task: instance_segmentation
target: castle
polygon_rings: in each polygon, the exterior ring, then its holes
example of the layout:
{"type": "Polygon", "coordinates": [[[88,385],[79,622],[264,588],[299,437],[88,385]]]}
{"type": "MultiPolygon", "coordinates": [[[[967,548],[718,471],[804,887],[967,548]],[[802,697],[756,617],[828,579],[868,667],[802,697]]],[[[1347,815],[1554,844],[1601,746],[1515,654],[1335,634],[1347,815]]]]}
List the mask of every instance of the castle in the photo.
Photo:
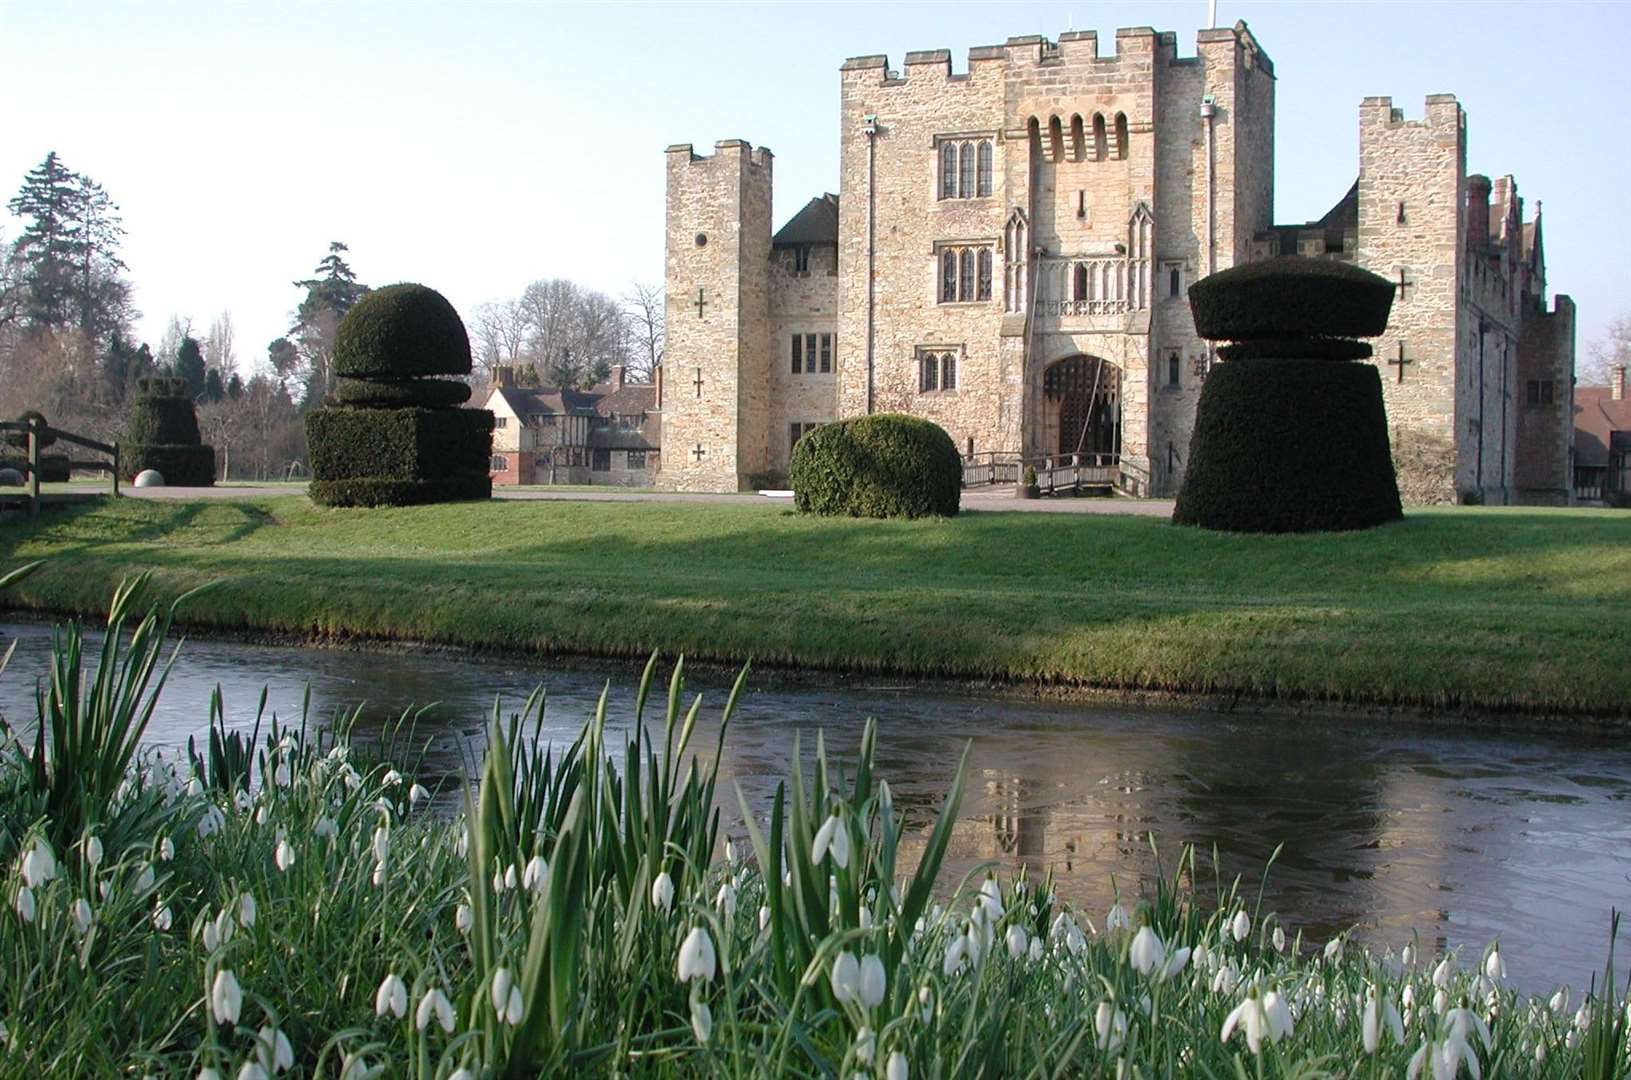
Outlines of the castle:
{"type": "Polygon", "coordinates": [[[1173,495],[1182,481],[1198,396],[1216,352],[1196,335],[1185,293],[1192,280],[1239,263],[1289,252],[1348,260],[1398,282],[1388,334],[1374,344],[1406,499],[1565,502],[1570,498],[1575,314],[1566,296],[1547,309],[1540,212],[1526,222],[1515,182],[1466,174],[1466,115],[1453,95],[1429,96],[1423,118],[1410,121],[1383,96],[1360,104],[1360,178],[1321,221],[1289,226],[1273,223],[1275,77],[1271,61],[1245,24],[1199,32],[1194,57],[1179,56],[1176,35],[1143,28],[1117,30],[1114,55],[1101,56],[1095,32],[1026,37],[970,50],[966,73],[953,74],[949,50],[908,53],[899,72],[882,55],[851,58],[840,69],[840,194],[817,197],[773,234],[771,151],[728,139],[701,157],[687,144],[667,148],[666,330],[659,486],[709,492],[759,486],[785,472],[794,443],[815,425],[871,412],[904,411],[941,424],[972,464],[1004,465],[1067,458],[1113,468],[1118,488],[1137,494],[1173,495]]]}

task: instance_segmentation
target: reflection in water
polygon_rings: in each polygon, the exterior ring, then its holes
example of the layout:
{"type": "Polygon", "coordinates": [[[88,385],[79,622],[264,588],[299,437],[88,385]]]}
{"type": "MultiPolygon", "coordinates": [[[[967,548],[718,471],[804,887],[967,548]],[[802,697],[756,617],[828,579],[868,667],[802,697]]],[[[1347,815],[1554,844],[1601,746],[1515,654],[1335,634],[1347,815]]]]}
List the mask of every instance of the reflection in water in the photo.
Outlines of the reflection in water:
{"type": "MultiPolygon", "coordinates": [[[[766,805],[798,744],[807,759],[822,731],[831,756],[851,764],[867,716],[879,720],[877,764],[920,846],[966,744],[972,744],[969,785],[947,861],[947,882],[990,862],[1055,875],[1060,893],[1099,914],[1111,904],[1114,885],[1127,895],[1174,866],[1186,842],[1200,849],[1195,885],[1205,894],[1239,876],[1247,902],[1255,901],[1266,863],[1283,844],[1263,892],[1263,908],[1316,941],[1353,927],[1361,941],[1397,948],[1416,929],[1424,946],[1477,951],[1499,934],[1512,976],[1529,990],[1547,990],[1560,979],[1583,987],[1604,956],[1609,909],[1631,904],[1631,750],[1606,741],[1403,726],[1351,717],[1331,720],[1029,703],[893,690],[784,688],[756,678],[734,722],[719,769],[725,814],[735,813],[737,786],[754,806],[766,805]]],[[[250,726],[262,685],[269,686],[269,712],[297,718],[309,683],[314,720],[365,701],[376,724],[414,704],[430,703],[419,730],[438,734],[426,766],[435,773],[459,777],[475,755],[496,694],[512,710],[542,681],[550,702],[541,737],[563,746],[576,732],[611,678],[610,739],[629,731],[637,668],[606,672],[452,656],[311,651],[196,641],[187,643],[150,729],[150,742],[176,748],[205,728],[209,692],[220,683],[233,725],[250,726]]],[[[0,649],[17,636],[19,653],[0,684],[0,714],[19,724],[32,721],[34,679],[44,671],[50,632],[41,626],[0,627],[0,649]]],[[[706,699],[694,744],[711,754],[728,682],[711,677],[688,680],[706,699]]]]}

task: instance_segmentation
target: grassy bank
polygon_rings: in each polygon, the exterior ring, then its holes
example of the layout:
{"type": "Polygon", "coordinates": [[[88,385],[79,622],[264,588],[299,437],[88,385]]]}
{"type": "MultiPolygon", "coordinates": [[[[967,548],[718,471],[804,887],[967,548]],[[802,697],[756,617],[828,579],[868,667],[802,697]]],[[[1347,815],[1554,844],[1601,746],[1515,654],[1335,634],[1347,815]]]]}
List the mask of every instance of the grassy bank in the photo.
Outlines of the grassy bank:
{"type": "Polygon", "coordinates": [[[50,563],[14,591],[12,603],[50,611],[100,611],[118,578],[146,568],[169,594],[220,578],[221,587],[190,602],[182,616],[190,624],[301,635],[354,635],[487,647],[643,657],[655,649],[706,659],[846,670],[1373,703],[1630,714],[1631,696],[1631,514],[1604,511],[1460,509],[1414,513],[1401,524],[1350,536],[1262,537],[1206,534],[1148,518],[985,513],[937,523],[802,519],[777,506],[647,503],[500,502],[372,511],[322,510],[297,496],[238,503],[121,501],[0,528],[0,568],[42,557],[50,563]]]}

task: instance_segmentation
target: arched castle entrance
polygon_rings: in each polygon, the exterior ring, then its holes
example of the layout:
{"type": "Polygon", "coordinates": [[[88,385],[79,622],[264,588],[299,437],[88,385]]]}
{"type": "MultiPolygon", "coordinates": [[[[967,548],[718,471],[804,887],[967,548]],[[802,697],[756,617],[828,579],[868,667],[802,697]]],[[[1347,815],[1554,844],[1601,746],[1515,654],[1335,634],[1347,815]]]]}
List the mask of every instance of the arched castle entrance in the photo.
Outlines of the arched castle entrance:
{"type": "Polygon", "coordinates": [[[1101,464],[1113,464],[1121,453],[1121,408],[1122,370],[1114,364],[1097,357],[1076,354],[1049,365],[1043,374],[1042,443],[1048,452],[1063,455],[1093,455],[1101,464]]]}

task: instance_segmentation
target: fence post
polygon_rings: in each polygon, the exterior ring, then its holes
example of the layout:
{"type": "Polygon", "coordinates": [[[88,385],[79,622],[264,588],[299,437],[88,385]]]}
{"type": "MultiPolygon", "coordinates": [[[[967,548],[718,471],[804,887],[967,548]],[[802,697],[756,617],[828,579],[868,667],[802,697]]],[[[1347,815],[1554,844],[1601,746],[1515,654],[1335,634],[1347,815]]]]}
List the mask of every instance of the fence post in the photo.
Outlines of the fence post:
{"type": "Polygon", "coordinates": [[[29,477],[28,491],[29,495],[29,515],[31,520],[38,518],[40,495],[40,450],[41,434],[39,417],[30,417],[28,421],[27,438],[27,446],[29,477]]]}
{"type": "Polygon", "coordinates": [[[117,498],[120,494],[119,487],[120,463],[118,443],[114,442],[112,460],[111,483],[112,495],[117,498]]]}

